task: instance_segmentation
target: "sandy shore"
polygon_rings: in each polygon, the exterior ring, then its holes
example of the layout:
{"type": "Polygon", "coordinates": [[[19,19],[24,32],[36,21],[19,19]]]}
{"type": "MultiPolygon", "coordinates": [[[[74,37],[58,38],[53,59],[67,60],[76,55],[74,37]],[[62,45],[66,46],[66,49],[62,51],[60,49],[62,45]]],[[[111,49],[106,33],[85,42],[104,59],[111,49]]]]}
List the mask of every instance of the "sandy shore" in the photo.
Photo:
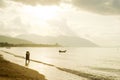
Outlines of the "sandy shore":
{"type": "Polygon", "coordinates": [[[12,63],[4,59],[3,58],[1,54],[0,57],[0,80],[46,80],[44,75],[38,73],[38,72],[31,69],[26,68],[22,66],[18,65],[14,63],[12,63]]]}

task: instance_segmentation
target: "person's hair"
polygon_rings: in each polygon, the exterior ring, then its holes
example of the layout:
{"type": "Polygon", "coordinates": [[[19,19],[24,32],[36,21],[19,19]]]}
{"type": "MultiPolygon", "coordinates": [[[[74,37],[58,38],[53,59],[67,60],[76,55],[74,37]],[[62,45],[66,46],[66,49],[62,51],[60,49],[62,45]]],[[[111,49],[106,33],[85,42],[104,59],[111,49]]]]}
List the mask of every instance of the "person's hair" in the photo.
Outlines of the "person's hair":
{"type": "Polygon", "coordinates": [[[29,53],[29,51],[26,51],[26,53],[29,53]]]}

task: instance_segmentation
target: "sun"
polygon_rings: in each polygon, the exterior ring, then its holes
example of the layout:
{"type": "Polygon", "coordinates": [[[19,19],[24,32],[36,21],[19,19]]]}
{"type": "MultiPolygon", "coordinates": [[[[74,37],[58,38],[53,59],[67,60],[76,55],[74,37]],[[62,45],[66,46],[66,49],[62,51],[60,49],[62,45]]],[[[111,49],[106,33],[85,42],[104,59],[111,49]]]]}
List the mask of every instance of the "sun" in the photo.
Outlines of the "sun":
{"type": "Polygon", "coordinates": [[[29,25],[28,31],[29,30],[28,32],[30,33],[39,34],[43,36],[44,36],[48,35],[53,34],[52,28],[53,29],[49,24],[49,22],[59,17],[61,10],[61,8],[60,7],[56,5],[52,6],[39,6],[41,5],[33,6],[29,6],[27,5],[26,7],[26,5],[22,7],[20,12],[21,12],[20,14],[22,22],[22,23],[26,25],[26,29],[29,25]]]}
{"type": "Polygon", "coordinates": [[[59,7],[57,6],[26,6],[23,8],[23,12],[31,17],[38,18],[36,19],[43,20],[49,20],[54,18],[58,16],[57,15],[59,12],[59,7]]]}

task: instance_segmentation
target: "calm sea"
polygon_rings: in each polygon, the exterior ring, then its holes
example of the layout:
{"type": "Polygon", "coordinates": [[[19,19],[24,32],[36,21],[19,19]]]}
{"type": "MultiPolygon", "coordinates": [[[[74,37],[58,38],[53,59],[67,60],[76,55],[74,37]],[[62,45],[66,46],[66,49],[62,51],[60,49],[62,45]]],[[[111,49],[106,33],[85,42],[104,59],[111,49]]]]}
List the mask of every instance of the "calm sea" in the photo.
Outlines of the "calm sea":
{"type": "Polygon", "coordinates": [[[85,48],[79,47],[81,48],[75,47],[66,47],[48,48],[39,48],[33,47],[35,48],[27,47],[23,47],[19,48],[9,48],[11,49],[1,48],[0,50],[3,50],[13,54],[25,57],[26,50],[30,52],[30,57],[31,61],[29,65],[27,66],[25,66],[25,61],[23,58],[17,57],[13,55],[8,54],[1,51],[5,58],[11,61],[26,67],[37,70],[39,72],[45,75],[48,80],[120,80],[120,52],[119,48],[97,48],[93,47],[89,48],[83,47],[85,48]],[[67,52],[65,53],[59,53],[59,50],[67,50],[67,52]]]}

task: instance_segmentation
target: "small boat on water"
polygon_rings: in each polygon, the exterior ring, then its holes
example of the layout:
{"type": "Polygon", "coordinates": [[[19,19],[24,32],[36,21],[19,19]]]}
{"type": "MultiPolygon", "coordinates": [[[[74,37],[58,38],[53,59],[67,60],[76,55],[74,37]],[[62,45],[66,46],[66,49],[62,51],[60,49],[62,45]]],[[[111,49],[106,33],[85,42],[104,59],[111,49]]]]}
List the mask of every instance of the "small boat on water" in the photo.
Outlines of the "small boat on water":
{"type": "Polygon", "coordinates": [[[59,50],[59,53],[66,53],[67,50],[59,50]]]}

